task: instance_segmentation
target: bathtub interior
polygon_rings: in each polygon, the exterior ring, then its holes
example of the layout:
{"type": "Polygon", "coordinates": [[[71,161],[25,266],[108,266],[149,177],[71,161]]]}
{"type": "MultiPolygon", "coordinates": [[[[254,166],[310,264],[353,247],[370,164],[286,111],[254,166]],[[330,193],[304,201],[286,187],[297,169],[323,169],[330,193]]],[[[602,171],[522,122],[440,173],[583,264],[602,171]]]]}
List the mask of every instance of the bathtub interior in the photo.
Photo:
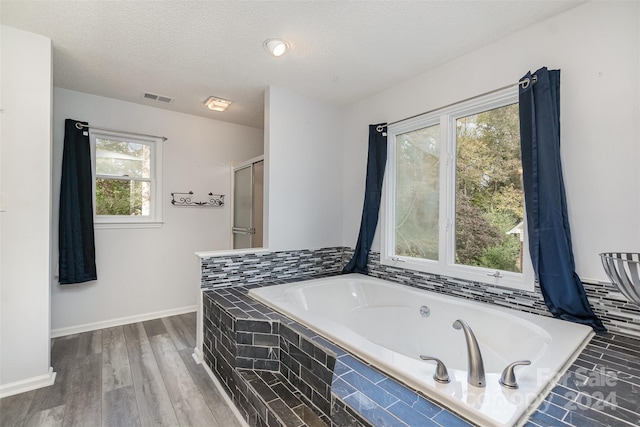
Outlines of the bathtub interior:
{"type": "Polygon", "coordinates": [[[482,351],[486,373],[500,373],[505,366],[513,361],[527,359],[535,363],[546,350],[551,342],[551,337],[546,331],[530,321],[484,307],[479,307],[460,299],[454,302],[447,298],[430,295],[428,306],[430,314],[425,318],[421,313],[423,292],[407,288],[399,293],[399,286],[378,280],[373,293],[370,279],[364,281],[357,277],[343,283],[327,280],[308,286],[302,284],[292,286],[284,293],[282,301],[297,307],[308,313],[330,319],[338,325],[343,326],[374,343],[408,357],[418,360],[420,355],[429,355],[447,361],[447,366],[453,369],[466,370],[467,358],[466,342],[463,333],[454,329],[452,325],[457,319],[464,319],[472,328],[482,351]]]}
{"type": "MultiPolygon", "coordinates": [[[[435,307],[433,317],[423,319],[419,314],[419,307],[370,307],[355,309],[346,325],[371,342],[411,358],[418,360],[420,355],[427,355],[447,361],[447,365],[450,369],[467,370],[467,347],[463,333],[454,329],[452,325],[460,316],[453,316],[443,306],[435,307]],[[445,311],[441,314],[436,312],[445,311]]],[[[514,325],[515,322],[503,317],[484,322],[482,328],[476,318],[483,315],[476,310],[466,309],[464,315],[464,320],[472,326],[483,356],[485,371],[489,373],[500,373],[505,366],[513,361],[527,359],[534,363],[538,360],[550,343],[551,339],[545,331],[530,324],[514,325]]]]}

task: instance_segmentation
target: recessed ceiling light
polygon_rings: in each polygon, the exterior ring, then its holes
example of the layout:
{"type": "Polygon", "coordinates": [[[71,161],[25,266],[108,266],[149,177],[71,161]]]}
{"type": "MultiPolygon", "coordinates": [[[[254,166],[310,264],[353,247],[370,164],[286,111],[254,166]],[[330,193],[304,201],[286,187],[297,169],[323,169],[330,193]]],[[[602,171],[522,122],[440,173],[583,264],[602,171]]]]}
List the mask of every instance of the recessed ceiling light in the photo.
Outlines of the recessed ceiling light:
{"type": "Polygon", "coordinates": [[[231,103],[231,101],[224,99],[211,96],[204,103],[210,110],[219,111],[224,111],[231,103]]]}
{"type": "Polygon", "coordinates": [[[289,46],[287,42],[281,39],[272,38],[265,40],[264,44],[264,48],[272,55],[277,57],[281,56],[288,50],[289,46]]]}

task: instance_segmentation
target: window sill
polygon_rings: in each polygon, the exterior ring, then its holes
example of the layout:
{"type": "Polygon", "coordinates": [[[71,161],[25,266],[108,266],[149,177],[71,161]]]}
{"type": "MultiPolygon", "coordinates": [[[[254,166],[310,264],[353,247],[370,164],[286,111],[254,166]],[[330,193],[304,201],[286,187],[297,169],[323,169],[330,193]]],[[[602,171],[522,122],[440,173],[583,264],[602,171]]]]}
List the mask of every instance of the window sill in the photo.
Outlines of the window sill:
{"type": "Polygon", "coordinates": [[[162,228],[163,222],[159,221],[157,222],[94,222],[94,229],[139,229],[162,228]]]}
{"type": "Polygon", "coordinates": [[[533,275],[531,269],[525,268],[525,273],[514,273],[502,271],[502,277],[490,277],[496,270],[465,266],[449,266],[445,267],[435,262],[428,262],[416,261],[415,259],[403,257],[385,257],[381,255],[380,260],[381,265],[400,268],[437,275],[443,276],[448,278],[483,284],[483,285],[530,292],[534,291],[534,284],[533,275]]]}

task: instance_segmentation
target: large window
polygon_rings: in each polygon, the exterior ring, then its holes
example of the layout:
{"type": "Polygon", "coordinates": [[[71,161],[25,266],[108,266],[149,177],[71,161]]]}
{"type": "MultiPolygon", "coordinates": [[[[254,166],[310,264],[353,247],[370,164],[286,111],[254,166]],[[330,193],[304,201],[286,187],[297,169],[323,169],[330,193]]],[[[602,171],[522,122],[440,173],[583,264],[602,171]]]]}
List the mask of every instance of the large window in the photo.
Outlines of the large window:
{"type": "Polygon", "coordinates": [[[382,215],[384,228],[381,256],[383,264],[401,266],[428,272],[521,289],[533,289],[533,280],[526,242],[517,96],[516,90],[508,90],[390,126],[388,130],[389,154],[384,205],[382,215]]]}
{"type": "Polygon", "coordinates": [[[161,195],[160,191],[161,141],[154,139],[131,138],[122,134],[92,132],[92,139],[94,155],[94,168],[95,176],[94,187],[96,224],[102,224],[140,226],[159,225],[161,221],[161,195]]]}

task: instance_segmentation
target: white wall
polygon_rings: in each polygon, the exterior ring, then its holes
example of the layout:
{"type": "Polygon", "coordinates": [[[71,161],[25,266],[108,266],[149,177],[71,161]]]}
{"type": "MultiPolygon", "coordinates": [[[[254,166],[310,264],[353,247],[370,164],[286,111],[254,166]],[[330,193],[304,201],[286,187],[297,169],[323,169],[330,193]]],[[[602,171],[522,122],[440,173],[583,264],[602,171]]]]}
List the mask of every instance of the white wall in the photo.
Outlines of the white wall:
{"type": "MultiPolygon", "coordinates": [[[[607,280],[597,254],[607,251],[640,251],[640,133],[639,2],[590,2],[526,29],[348,107],[345,136],[344,191],[344,245],[355,247],[362,204],[353,202],[362,198],[364,188],[367,124],[386,121],[391,122],[514,83],[529,70],[534,71],[543,66],[553,69],[561,69],[561,128],[563,165],[577,273],[584,279],[607,280]]],[[[373,248],[380,249],[377,236],[373,248]]]]}
{"type": "Polygon", "coordinates": [[[0,122],[0,192],[4,192],[6,205],[0,213],[0,397],[51,384],[54,377],[50,369],[50,328],[49,255],[51,232],[50,206],[51,194],[51,41],[47,38],[1,25],[0,30],[1,47],[0,122]]]}
{"type": "Polygon", "coordinates": [[[265,246],[274,251],[309,248],[313,249],[342,245],[342,132],[343,126],[342,109],[306,97],[286,89],[270,86],[265,95],[265,185],[266,189],[265,218],[267,233],[265,246]]]}
{"type": "Polygon", "coordinates": [[[198,261],[193,252],[207,250],[228,249],[230,240],[230,203],[221,208],[179,207],[172,206],[170,193],[194,191],[196,197],[210,192],[227,195],[226,201],[230,202],[230,162],[248,159],[263,154],[263,130],[62,89],[54,88],[53,155],[53,197],[54,249],[51,262],[57,264],[57,233],[60,179],[65,118],[87,121],[94,126],[165,136],[169,139],[163,143],[163,227],[150,229],[95,229],[98,280],[84,284],[59,286],[56,279],[52,279],[52,327],[54,335],[105,326],[124,318],[152,317],[196,308],[199,285],[198,261]]]}

